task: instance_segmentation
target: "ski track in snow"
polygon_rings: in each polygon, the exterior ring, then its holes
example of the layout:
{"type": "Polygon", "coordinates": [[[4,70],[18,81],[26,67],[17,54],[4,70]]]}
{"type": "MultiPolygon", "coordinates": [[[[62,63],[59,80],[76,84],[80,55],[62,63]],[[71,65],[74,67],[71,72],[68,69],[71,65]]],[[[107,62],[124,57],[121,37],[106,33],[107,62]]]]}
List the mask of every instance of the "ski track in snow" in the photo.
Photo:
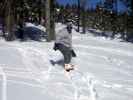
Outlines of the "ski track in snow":
{"type": "Polygon", "coordinates": [[[86,49],[90,49],[90,48],[95,50],[99,50],[108,52],[116,54],[129,56],[133,57],[133,53],[128,51],[127,53],[127,51],[115,49],[109,48],[97,47],[89,45],[85,46],[87,45],[75,45],[75,47],[78,47],[86,49]],[[114,53],[114,52],[115,52],[116,53],[114,53]]]}
{"type": "MultiPolygon", "coordinates": [[[[87,77],[80,72],[76,71],[78,72],[75,73],[80,75],[79,79],[73,80],[73,79],[75,76],[75,74],[71,73],[69,74],[71,75],[66,75],[66,73],[64,71],[60,72],[52,72],[52,70],[53,66],[50,66],[49,65],[50,65],[49,60],[46,59],[46,56],[49,56],[47,55],[45,55],[44,51],[42,51],[42,50],[27,46],[23,47],[25,46],[20,46],[19,44],[13,45],[10,44],[10,46],[15,46],[18,50],[23,58],[24,62],[26,62],[25,64],[26,68],[26,72],[24,69],[19,70],[21,69],[9,69],[5,67],[7,75],[8,76],[23,78],[26,78],[22,76],[23,74],[27,74],[27,72],[30,76],[27,77],[27,79],[31,79],[35,80],[40,83],[44,83],[46,81],[44,80],[49,80],[50,78],[50,74],[54,74],[52,73],[58,74],[60,73],[61,75],[65,75],[64,78],[67,77],[69,82],[70,80],[71,84],[62,83],[58,84],[60,83],[58,81],[57,85],[62,85],[60,84],[66,85],[73,86],[74,90],[75,90],[74,94],[74,100],[96,100],[97,96],[97,93],[95,89],[94,88],[93,80],[92,80],[90,76],[89,79],[87,75],[87,77]],[[42,71],[38,69],[33,63],[31,59],[31,55],[39,56],[43,58],[43,60],[45,59],[45,66],[48,66],[49,66],[47,71],[40,72],[42,71]],[[78,84],[79,82],[83,82],[83,84],[86,84],[86,87],[81,87],[79,88],[78,84]],[[87,96],[82,93],[83,89],[84,90],[88,91],[89,94],[87,96]],[[22,75],[18,76],[18,74],[20,74],[21,73],[22,75]],[[46,76],[44,77],[41,76],[46,76]]],[[[7,80],[14,83],[19,83],[30,86],[43,88],[45,87],[44,85],[40,86],[35,84],[23,82],[23,80],[21,83],[21,81],[7,80]]],[[[73,98],[71,98],[72,100],[73,100],[73,98]]],[[[56,84],[55,82],[54,84],[56,84]]]]}
{"type": "Polygon", "coordinates": [[[2,67],[0,65],[0,72],[2,75],[2,89],[1,94],[2,92],[1,99],[2,100],[7,100],[7,77],[2,67]]]}
{"type": "MultiPolygon", "coordinates": [[[[115,66],[120,66],[124,64],[126,64],[127,67],[126,68],[132,68],[132,66],[128,64],[123,60],[114,58],[112,57],[100,55],[98,53],[94,54],[96,53],[91,53],[88,51],[93,50],[91,51],[96,50],[98,52],[100,51],[105,52],[109,52],[109,54],[112,54],[126,56],[133,57],[133,53],[132,52],[118,49],[109,48],[105,48],[97,46],[87,45],[83,45],[75,44],[75,46],[74,44],[75,48],[80,48],[77,50],[81,50],[81,48],[85,51],[83,52],[78,52],[79,54],[84,55],[92,56],[96,57],[101,58],[106,61],[112,63],[110,64],[115,64],[115,66]]],[[[131,86],[127,86],[120,84],[114,83],[110,83],[106,81],[96,80],[95,79],[95,83],[100,85],[106,88],[115,89],[119,89],[125,91],[123,90],[133,92],[133,87],[131,86]]],[[[126,72],[126,70],[121,70],[121,71],[127,75],[130,73],[126,72]]],[[[78,40],[79,38],[77,37],[76,39],[78,40]]],[[[86,61],[83,62],[86,63],[86,61]]],[[[119,70],[121,69],[117,69],[119,70]]],[[[130,70],[132,69],[128,69],[130,70]]]]}
{"type": "MultiPolygon", "coordinates": [[[[112,89],[116,90],[115,89],[125,90],[133,92],[133,87],[128,87],[121,84],[111,83],[110,83],[106,81],[99,80],[91,73],[83,73],[77,69],[68,74],[63,71],[63,69],[58,71],[54,72],[55,68],[50,64],[49,59],[50,58],[46,59],[46,57],[50,57],[50,55],[46,53],[41,49],[29,46],[24,45],[19,43],[17,44],[8,44],[9,46],[14,47],[19,51],[23,59],[24,64],[26,69],[21,68],[15,69],[17,68],[11,68],[7,67],[4,65],[0,65],[0,73],[3,77],[2,83],[3,82],[2,96],[2,100],[6,100],[6,82],[11,81],[9,82],[17,83],[34,87],[45,89],[47,89],[47,86],[57,85],[63,86],[67,85],[68,86],[72,86],[74,89],[74,93],[73,97],[66,96],[62,95],[63,98],[66,98],[70,100],[97,100],[98,96],[99,98],[99,94],[98,92],[95,88],[95,85],[100,85],[106,88],[112,89]],[[50,81],[52,74],[55,74],[56,76],[57,77],[62,76],[65,78],[67,78],[70,83],[60,82],[62,81],[52,83],[50,84],[46,82],[50,81]],[[5,78],[10,77],[23,78],[27,80],[33,80],[37,82],[38,83],[32,83],[32,82],[16,80],[7,79],[5,78]],[[35,60],[37,59],[40,58],[44,64],[44,66],[39,67],[35,65],[35,60]],[[88,93],[88,95],[84,95],[83,91],[87,91],[88,93]],[[39,69],[42,67],[47,67],[47,69],[39,69]],[[81,83],[85,85],[80,87],[81,83]],[[25,77],[23,76],[25,73],[25,77]]],[[[74,45],[77,48],[81,48],[87,51],[88,51],[91,49],[95,50],[100,51],[119,54],[120,55],[125,55],[131,57],[133,57],[133,55],[131,52],[127,52],[123,50],[107,48],[98,47],[87,45],[88,46],[82,45],[76,45],[78,44],[74,45]]],[[[99,55],[92,53],[86,52],[82,53],[84,52],[79,53],[78,51],[79,54],[84,55],[88,55],[92,56],[99,57],[111,63],[115,63],[117,62],[116,66],[120,66],[125,63],[124,61],[113,58],[106,56],[99,55]]],[[[54,92],[51,92],[51,95],[54,95],[54,92]]],[[[87,61],[83,61],[84,63],[87,61]]],[[[128,73],[127,71],[126,75],[128,73]]]]}
{"type": "MultiPolygon", "coordinates": [[[[133,57],[133,54],[130,52],[129,52],[122,50],[107,48],[98,47],[87,45],[88,46],[84,45],[79,45],[75,44],[75,46],[74,44],[75,48],[80,48],[79,50],[81,50],[81,47],[84,51],[85,52],[78,52],[77,50],[78,54],[83,55],[92,56],[93,58],[93,56],[104,60],[111,63],[111,64],[115,64],[115,66],[120,66],[124,64],[126,64],[126,69],[127,68],[133,68],[129,65],[127,65],[127,63],[124,63],[126,62],[120,59],[118,59],[111,57],[101,55],[88,52],[90,51],[90,48],[94,50],[100,51],[99,50],[103,52],[105,51],[111,53],[118,55],[123,55],[133,57]]],[[[99,84],[107,88],[110,88],[115,89],[115,88],[119,89],[117,88],[121,89],[125,89],[131,91],[133,91],[133,87],[128,87],[124,86],[121,84],[114,84],[104,81],[102,82],[98,80],[95,80],[97,84],[99,84]]],[[[129,73],[125,71],[127,70],[121,70],[122,72],[126,74],[127,76],[129,73]]],[[[118,69],[116,68],[114,69],[120,70],[119,67],[118,69]]],[[[86,66],[87,64],[85,60],[84,63],[86,63],[86,66]]]]}
{"type": "MultiPolygon", "coordinates": [[[[77,50],[77,53],[81,55],[94,57],[104,60],[106,62],[110,62],[108,63],[115,65],[113,66],[117,66],[119,67],[115,67],[113,68],[119,71],[120,69],[118,68],[123,66],[121,65],[126,65],[126,69],[121,69],[121,71],[127,75],[129,74],[129,76],[130,76],[129,72],[127,72],[132,70],[133,70],[133,69],[130,68],[132,68],[131,65],[127,64],[124,60],[111,57],[107,56],[104,56],[100,54],[101,55],[97,54],[88,52],[78,52],[77,50]]],[[[89,51],[90,50],[90,46],[76,45],[74,46],[76,47],[80,47],[80,51],[81,49],[81,48],[85,50],[85,51],[89,51]]],[[[117,55],[119,54],[115,53],[113,53],[117,55]]],[[[87,61],[83,62],[86,63],[86,62],[87,61]]],[[[96,48],[95,50],[97,50],[96,48]]],[[[110,50],[109,52],[111,52],[110,50]]],[[[94,63],[93,61],[92,63],[94,63]]],[[[104,50],[103,51],[104,53],[104,50]]],[[[116,51],[117,53],[117,50],[116,51]]],[[[125,56],[125,53],[124,54],[125,56]]]]}

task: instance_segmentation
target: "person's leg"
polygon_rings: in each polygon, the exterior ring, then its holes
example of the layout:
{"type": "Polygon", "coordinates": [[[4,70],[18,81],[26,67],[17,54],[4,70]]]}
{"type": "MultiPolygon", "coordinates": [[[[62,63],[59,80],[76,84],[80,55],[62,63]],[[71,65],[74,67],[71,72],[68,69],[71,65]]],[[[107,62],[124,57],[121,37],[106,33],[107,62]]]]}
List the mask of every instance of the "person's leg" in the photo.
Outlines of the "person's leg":
{"type": "Polygon", "coordinates": [[[72,53],[71,55],[71,51],[68,47],[67,49],[66,47],[64,56],[65,62],[66,63],[68,64],[71,63],[72,53]]]}
{"type": "Polygon", "coordinates": [[[71,60],[72,56],[71,51],[68,47],[66,50],[66,52],[64,56],[65,62],[64,66],[66,71],[69,71],[74,69],[73,65],[71,64],[71,60]]]}
{"type": "Polygon", "coordinates": [[[64,64],[65,70],[67,70],[68,71],[73,69],[73,68],[70,63],[71,63],[71,57],[72,59],[71,52],[70,48],[66,47],[63,45],[60,47],[59,48],[59,49],[63,55],[64,57],[64,64]]]}
{"type": "Polygon", "coordinates": [[[64,63],[69,64],[71,61],[71,50],[67,47],[63,45],[61,45],[60,44],[59,49],[63,55],[64,57],[64,63]]]}

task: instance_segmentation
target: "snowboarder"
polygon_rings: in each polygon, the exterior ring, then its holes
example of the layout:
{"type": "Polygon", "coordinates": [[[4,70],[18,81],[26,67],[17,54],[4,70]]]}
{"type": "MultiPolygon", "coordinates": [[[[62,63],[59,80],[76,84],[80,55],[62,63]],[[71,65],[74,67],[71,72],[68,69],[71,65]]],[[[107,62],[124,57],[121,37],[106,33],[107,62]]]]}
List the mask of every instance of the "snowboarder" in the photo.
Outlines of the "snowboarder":
{"type": "Polygon", "coordinates": [[[58,50],[63,54],[64,58],[64,67],[66,71],[69,71],[74,69],[74,65],[71,64],[71,61],[72,57],[76,57],[76,55],[72,48],[72,23],[70,22],[68,22],[67,25],[63,30],[56,34],[56,38],[54,48],[54,50],[58,50]]]}

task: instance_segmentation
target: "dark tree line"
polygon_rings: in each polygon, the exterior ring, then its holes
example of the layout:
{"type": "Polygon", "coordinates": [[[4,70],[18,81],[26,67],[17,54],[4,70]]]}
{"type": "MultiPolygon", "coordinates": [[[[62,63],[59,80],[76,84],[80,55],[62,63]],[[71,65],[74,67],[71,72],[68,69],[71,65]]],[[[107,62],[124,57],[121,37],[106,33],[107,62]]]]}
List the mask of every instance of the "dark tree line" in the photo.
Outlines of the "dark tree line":
{"type": "Polygon", "coordinates": [[[48,36],[47,40],[49,41],[55,39],[54,32],[55,34],[54,29],[55,27],[54,22],[59,22],[66,23],[67,19],[71,19],[73,23],[77,26],[77,31],[80,31],[80,27],[82,27],[82,29],[81,33],[86,33],[86,32],[89,28],[98,29],[102,31],[101,35],[105,35],[110,36],[114,38],[116,34],[120,33],[122,38],[126,40],[132,39],[133,37],[133,0],[119,0],[128,8],[126,12],[120,13],[118,11],[118,0],[99,0],[101,1],[97,3],[96,9],[89,7],[87,10],[86,5],[88,0],[77,0],[77,4],[68,5],[70,4],[68,4],[64,6],[56,2],[56,0],[1,0],[0,3],[0,8],[1,6],[0,13],[0,17],[3,19],[4,33],[10,33],[8,34],[4,34],[8,41],[9,40],[13,40],[15,37],[13,33],[15,25],[20,25],[22,28],[24,23],[25,22],[29,21],[36,24],[41,24],[45,26],[46,26],[47,30],[48,36]],[[109,34],[104,34],[107,33],[109,34]]]}
{"type": "Polygon", "coordinates": [[[31,22],[37,24],[41,24],[45,26],[45,24],[49,24],[47,28],[48,37],[47,40],[49,41],[53,39],[54,39],[54,17],[53,17],[55,13],[54,8],[54,1],[56,0],[1,0],[0,3],[0,8],[1,6],[0,13],[0,18],[1,18],[3,22],[2,22],[4,27],[3,29],[4,37],[8,40],[14,40],[15,38],[15,36],[14,31],[16,26],[18,25],[22,27],[23,27],[24,23],[27,22],[31,22]],[[49,14],[50,15],[45,16],[47,15],[45,14],[49,14]],[[46,16],[48,19],[46,21],[46,16]]]}
{"type": "Polygon", "coordinates": [[[122,3],[126,6],[127,10],[124,12],[118,12],[118,0],[101,0],[101,1],[97,3],[96,9],[90,8],[86,9],[85,7],[87,0],[77,0],[78,4],[74,4],[70,5],[68,4],[65,6],[59,5],[56,7],[60,8],[59,21],[61,20],[64,23],[66,19],[70,18],[77,27],[78,25],[77,31],[79,31],[79,26],[82,27],[82,33],[86,33],[84,32],[89,28],[98,29],[102,31],[103,32],[99,35],[111,36],[110,37],[114,38],[117,33],[121,34],[121,38],[125,39],[123,40],[128,40],[132,38],[133,38],[133,9],[132,0],[121,0],[122,3]]]}

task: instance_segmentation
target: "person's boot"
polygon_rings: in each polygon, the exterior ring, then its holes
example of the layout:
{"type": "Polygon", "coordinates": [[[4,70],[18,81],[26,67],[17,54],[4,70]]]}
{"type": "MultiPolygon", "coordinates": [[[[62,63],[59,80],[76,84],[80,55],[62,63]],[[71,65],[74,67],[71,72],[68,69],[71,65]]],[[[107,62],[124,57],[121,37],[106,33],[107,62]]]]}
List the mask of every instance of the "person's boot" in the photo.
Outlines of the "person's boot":
{"type": "Polygon", "coordinates": [[[69,71],[74,69],[74,66],[70,64],[65,64],[65,70],[69,72],[69,71]]]}

